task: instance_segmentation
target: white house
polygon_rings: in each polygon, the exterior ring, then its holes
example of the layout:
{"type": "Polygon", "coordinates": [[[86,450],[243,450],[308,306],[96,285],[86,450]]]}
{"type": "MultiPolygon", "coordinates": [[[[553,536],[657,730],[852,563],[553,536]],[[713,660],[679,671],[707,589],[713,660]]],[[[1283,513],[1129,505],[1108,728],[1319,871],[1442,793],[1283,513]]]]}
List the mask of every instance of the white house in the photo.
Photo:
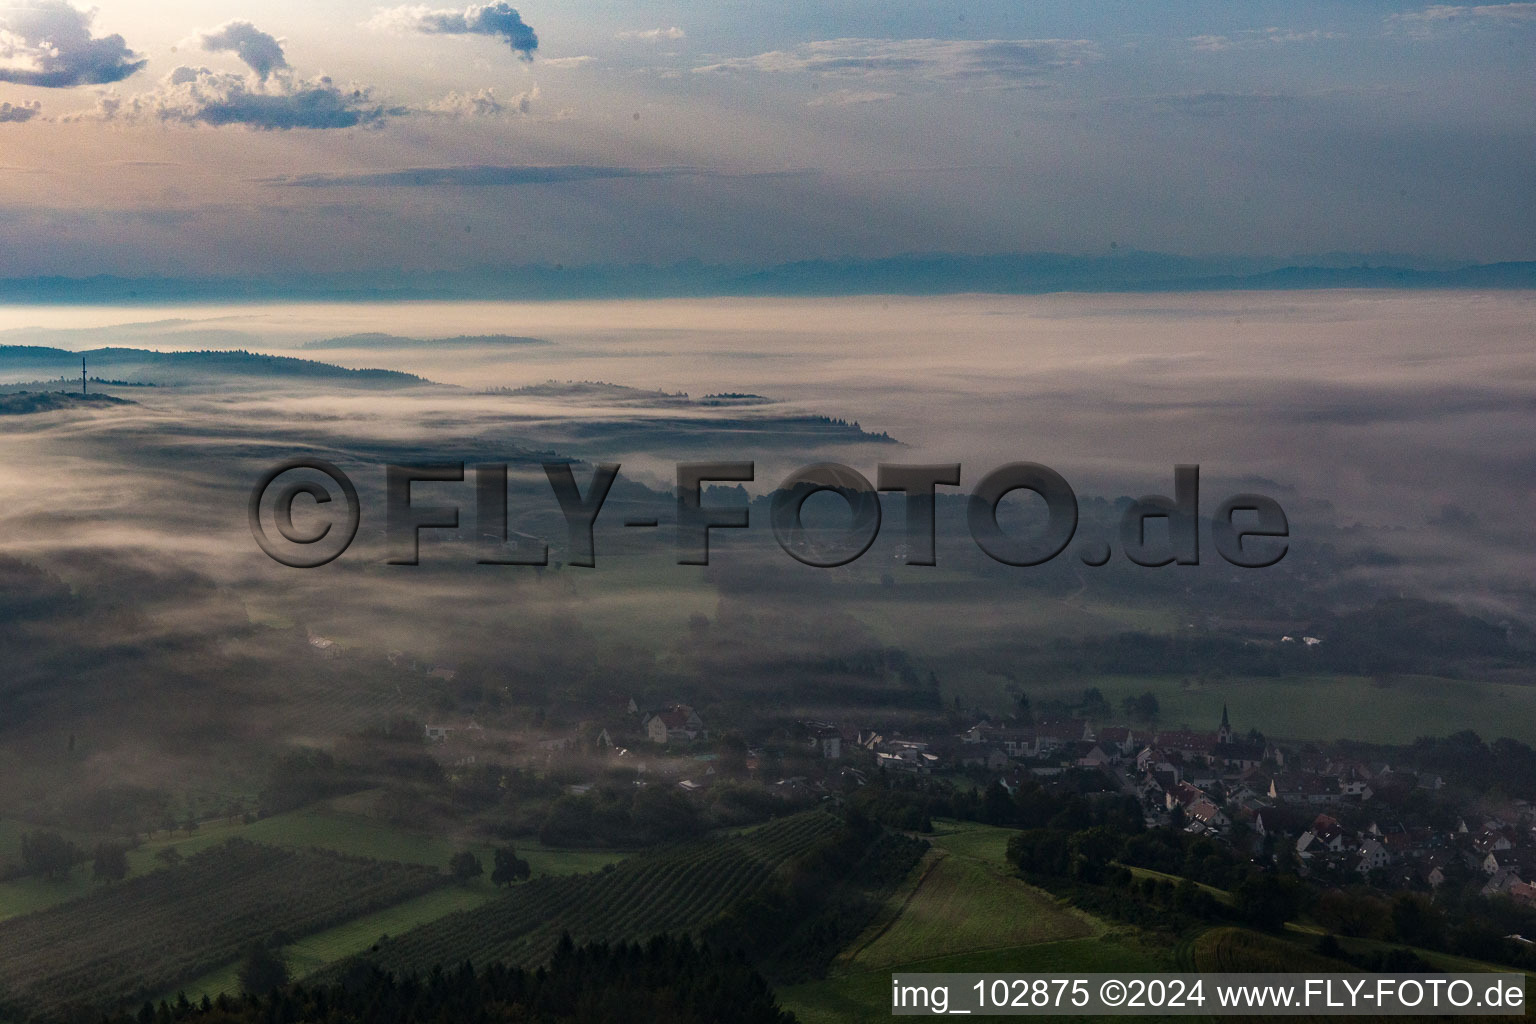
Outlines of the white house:
{"type": "Polygon", "coordinates": [[[707,736],[702,720],[692,708],[686,705],[675,705],[669,709],[654,713],[647,718],[645,725],[648,739],[658,744],[690,742],[702,735],[707,736]]]}

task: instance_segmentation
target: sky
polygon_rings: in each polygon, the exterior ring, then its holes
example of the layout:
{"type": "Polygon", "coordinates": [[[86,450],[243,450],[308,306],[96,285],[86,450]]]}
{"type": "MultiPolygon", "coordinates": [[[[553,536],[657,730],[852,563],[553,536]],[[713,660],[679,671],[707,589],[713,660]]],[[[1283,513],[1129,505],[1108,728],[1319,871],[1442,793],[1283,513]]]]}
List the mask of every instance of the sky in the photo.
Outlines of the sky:
{"type": "Polygon", "coordinates": [[[1484,262],[1536,257],[1536,4],[1051,2],[704,4],[582,1],[457,6],[227,1],[0,1],[0,277],[115,275],[257,275],[689,261],[766,265],[808,258],[871,258],[913,252],[1109,252],[1119,249],[1270,257],[1341,252],[1484,262]]]}

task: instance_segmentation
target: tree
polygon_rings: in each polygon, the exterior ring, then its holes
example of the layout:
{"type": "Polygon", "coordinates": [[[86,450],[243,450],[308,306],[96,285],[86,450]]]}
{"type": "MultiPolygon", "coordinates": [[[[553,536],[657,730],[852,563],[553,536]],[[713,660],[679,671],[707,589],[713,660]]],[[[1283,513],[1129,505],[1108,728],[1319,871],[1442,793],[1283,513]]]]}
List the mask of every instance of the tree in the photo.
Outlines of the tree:
{"type": "Polygon", "coordinates": [[[1096,826],[1071,834],[1067,844],[1072,872],[1079,880],[1090,883],[1096,883],[1102,880],[1106,866],[1118,855],[1123,844],[1123,838],[1108,827],[1096,826]]]}
{"type": "Polygon", "coordinates": [[[1160,712],[1159,701],[1154,693],[1148,691],[1138,696],[1126,696],[1122,702],[1122,709],[1127,716],[1137,720],[1148,722],[1155,720],[1160,712]]]}
{"type": "Polygon", "coordinates": [[[1234,891],[1234,906],[1240,915],[1257,927],[1277,931],[1300,910],[1304,891],[1295,877],[1262,872],[1251,875],[1234,891]]]}
{"type": "Polygon", "coordinates": [[[512,884],[516,881],[525,880],[531,876],[531,867],[529,862],[517,856],[513,847],[509,845],[494,850],[494,865],[490,880],[497,886],[512,884]]]}
{"type": "Polygon", "coordinates": [[[1020,691],[1017,696],[1016,705],[1016,717],[1026,726],[1033,724],[1033,716],[1030,701],[1027,693],[1020,691]]]}
{"type": "Polygon", "coordinates": [[[706,828],[699,811],[680,790],[668,786],[650,785],[634,793],[630,814],[635,833],[647,842],[664,842],[675,841],[701,834],[706,828]]]}
{"type": "Polygon", "coordinates": [[[1394,900],[1390,913],[1391,926],[1396,939],[1409,945],[1434,947],[1440,943],[1445,932],[1445,916],[1424,896],[1418,894],[1402,893],[1394,900]]]}
{"type": "Polygon", "coordinates": [[[174,846],[168,846],[158,851],[155,855],[155,859],[167,867],[174,867],[182,862],[183,858],[178,848],[174,846]]]}
{"type": "Polygon", "coordinates": [[[748,773],[747,769],[749,753],[748,745],[740,733],[732,731],[721,737],[718,749],[719,756],[717,768],[721,773],[734,778],[745,778],[748,773]]]}
{"type": "Polygon", "coordinates": [[[981,817],[984,822],[995,825],[1007,825],[1017,820],[1017,808],[1013,798],[997,779],[988,785],[983,795],[981,817]]]}
{"type": "Polygon", "coordinates": [[[466,850],[454,854],[449,862],[450,872],[454,880],[462,884],[466,884],[483,874],[483,867],[479,859],[473,852],[466,850]]]}
{"type": "Polygon", "coordinates": [[[1084,690],[1079,708],[1085,718],[1098,719],[1107,718],[1111,712],[1110,705],[1100,689],[1096,687],[1091,687],[1084,690]]]}
{"type": "Polygon", "coordinates": [[[55,881],[64,879],[78,862],[84,859],[79,848],[56,832],[36,831],[22,836],[21,843],[22,864],[27,872],[55,881]]]}
{"type": "Polygon", "coordinates": [[[94,852],[93,878],[109,882],[121,880],[127,876],[129,868],[125,849],[118,844],[102,843],[97,845],[94,852]]]}
{"type": "Polygon", "coordinates": [[[285,960],[266,942],[256,942],[249,948],[238,974],[239,983],[243,993],[259,997],[268,995],[288,984],[288,970],[285,960]]]}
{"type": "Polygon", "coordinates": [[[1009,840],[1007,847],[1007,856],[1016,867],[1027,874],[1039,874],[1053,876],[1066,876],[1069,867],[1070,857],[1066,833],[1052,829],[1031,829],[1014,834],[1009,840]]]}

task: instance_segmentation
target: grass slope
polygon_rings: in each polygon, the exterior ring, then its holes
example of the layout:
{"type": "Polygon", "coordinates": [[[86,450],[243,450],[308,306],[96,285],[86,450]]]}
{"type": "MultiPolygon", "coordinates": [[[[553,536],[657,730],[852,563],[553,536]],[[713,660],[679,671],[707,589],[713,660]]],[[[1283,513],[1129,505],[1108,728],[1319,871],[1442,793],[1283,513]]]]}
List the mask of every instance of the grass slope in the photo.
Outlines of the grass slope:
{"type": "Polygon", "coordinates": [[[890,978],[893,971],[1151,971],[1172,969],[1171,951],[1145,944],[1132,929],[1111,930],[1105,923],[1062,904],[1052,896],[1012,876],[1005,868],[1004,851],[1012,830],[975,824],[944,822],[933,840],[935,849],[891,897],[887,909],[834,965],[828,978],[782,989],[781,1003],[808,1024],[889,1019],[890,978]]]}

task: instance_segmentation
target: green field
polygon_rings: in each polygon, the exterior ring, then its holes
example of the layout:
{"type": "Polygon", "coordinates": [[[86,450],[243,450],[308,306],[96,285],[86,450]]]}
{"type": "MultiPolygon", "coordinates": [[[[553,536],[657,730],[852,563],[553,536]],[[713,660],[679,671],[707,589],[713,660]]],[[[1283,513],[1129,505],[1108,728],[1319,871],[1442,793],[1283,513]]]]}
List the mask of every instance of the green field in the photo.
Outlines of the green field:
{"type": "Polygon", "coordinates": [[[1214,730],[1224,703],[1230,707],[1232,723],[1242,733],[1254,727],[1269,737],[1312,740],[1351,739],[1382,744],[1406,744],[1425,734],[1444,736],[1469,728],[1488,740],[1506,736],[1530,743],[1536,742],[1536,687],[1417,676],[1399,677],[1383,688],[1364,676],[1330,676],[1233,678],[1186,686],[1182,678],[1095,676],[1065,682],[1033,684],[1025,687],[1032,700],[1051,698],[1076,700],[1087,686],[1098,687],[1115,709],[1125,697],[1152,691],[1161,705],[1158,727],[1214,730]]]}
{"type": "Polygon", "coordinates": [[[1096,930],[1086,918],[1061,906],[1050,896],[1002,873],[1002,866],[942,852],[932,855],[915,890],[907,894],[894,921],[847,957],[840,967],[849,973],[891,967],[930,957],[937,951],[960,953],[1010,946],[1022,946],[1092,935],[1096,930]]]}
{"type": "Polygon", "coordinates": [[[780,1003],[806,1024],[841,1024],[890,1021],[891,977],[893,970],[916,972],[986,972],[1009,973],[1052,972],[1155,972],[1175,969],[1168,950],[1145,944],[1133,932],[1116,932],[1098,936],[942,956],[905,963],[898,967],[834,977],[779,990],[780,1003]]]}
{"type": "Polygon", "coordinates": [[[1171,969],[1171,950],[1144,944],[1133,930],[1116,930],[1012,876],[1005,868],[1004,851],[1012,830],[968,823],[936,822],[935,849],[891,897],[886,912],[839,958],[826,979],[785,988],[780,993],[782,1003],[808,1024],[889,1019],[890,981],[892,971],[1146,971],[1171,969]]]}

